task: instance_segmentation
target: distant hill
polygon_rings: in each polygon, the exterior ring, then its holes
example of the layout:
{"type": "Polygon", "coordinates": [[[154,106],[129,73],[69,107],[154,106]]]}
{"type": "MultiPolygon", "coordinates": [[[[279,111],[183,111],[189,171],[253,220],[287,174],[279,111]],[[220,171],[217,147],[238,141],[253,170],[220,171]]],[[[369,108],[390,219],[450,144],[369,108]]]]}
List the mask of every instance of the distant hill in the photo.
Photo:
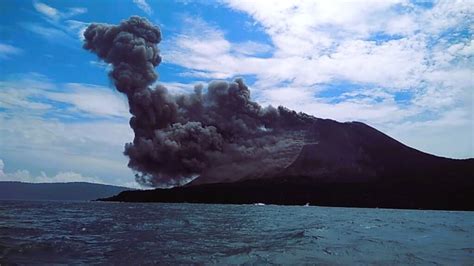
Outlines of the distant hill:
{"type": "Polygon", "coordinates": [[[7,181],[0,181],[0,200],[94,200],[100,198],[112,196],[126,190],[130,190],[130,188],[108,185],[82,182],[60,183],[30,183],[7,181]]]}

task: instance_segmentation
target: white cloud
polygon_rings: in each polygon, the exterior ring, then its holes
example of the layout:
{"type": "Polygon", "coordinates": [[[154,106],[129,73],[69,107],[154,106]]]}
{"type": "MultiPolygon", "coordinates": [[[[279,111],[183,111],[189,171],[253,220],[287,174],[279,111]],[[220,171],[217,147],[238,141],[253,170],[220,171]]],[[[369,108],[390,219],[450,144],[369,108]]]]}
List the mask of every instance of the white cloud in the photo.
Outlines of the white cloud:
{"type": "Polygon", "coordinates": [[[414,7],[409,1],[333,1],[329,2],[319,1],[273,1],[269,2],[241,1],[226,1],[230,7],[250,14],[258,23],[262,24],[272,40],[275,49],[273,57],[266,59],[251,57],[242,57],[232,54],[233,46],[238,51],[238,45],[227,41],[222,31],[203,22],[192,23],[192,27],[202,29],[193,31],[188,30],[174,40],[178,47],[171,50],[174,62],[192,69],[197,76],[207,73],[209,77],[230,77],[232,73],[257,75],[260,79],[289,80],[294,80],[300,84],[311,84],[331,81],[342,78],[357,82],[369,82],[384,86],[406,87],[416,85],[423,79],[422,75],[428,66],[426,59],[430,57],[428,49],[428,32],[414,33],[423,29],[424,24],[436,13],[437,17],[451,21],[438,28],[446,29],[450,26],[464,23],[465,15],[458,15],[472,12],[473,8],[463,4],[450,5],[445,3],[436,5],[438,11],[427,11],[414,7]],[[402,38],[379,43],[368,39],[372,33],[383,33],[389,35],[402,34],[402,38]],[[440,11],[443,6],[453,16],[449,18],[440,11]],[[222,70],[223,65],[233,70],[222,70]],[[258,67],[253,67],[248,63],[253,63],[258,67]],[[404,8],[404,12],[395,11],[404,8]]]}
{"type": "MultiPolygon", "coordinates": [[[[305,45],[297,42],[301,40],[307,41],[313,35],[309,33],[300,39],[288,38],[289,43],[295,41],[290,50],[294,51],[298,54],[277,48],[272,58],[262,58],[257,56],[257,52],[267,52],[273,50],[269,45],[252,42],[242,43],[231,43],[225,37],[223,32],[199,19],[188,19],[184,22],[188,25],[185,32],[174,37],[164,45],[164,57],[165,61],[183,66],[191,70],[187,74],[199,77],[218,78],[228,78],[238,75],[257,75],[259,83],[269,86],[274,86],[283,81],[291,81],[293,85],[298,86],[329,82],[340,79],[345,79],[365,83],[371,83],[389,87],[406,87],[417,83],[421,79],[416,74],[425,71],[423,38],[405,38],[378,44],[374,41],[366,41],[358,39],[347,39],[339,42],[337,46],[333,47],[331,53],[320,55],[311,50],[304,55],[305,45]]],[[[312,46],[318,43],[310,41],[312,46]]]]}
{"type": "Polygon", "coordinates": [[[88,23],[75,20],[67,20],[68,18],[86,13],[88,9],[81,7],[72,7],[62,11],[38,1],[34,1],[33,4],[34,9],[39,13],[47,24],[39,23],[21,23],[22,27],[30,31],[39,35],[44,38],[52,41],[56,44],[68,44],[76,39],[82,41],[83,37],[82,35],[85,29],[88,25],[88,23]]]}
{"type": "Polygon", "coordinates": [[[283,105],[294,110],[311,114],[321,118],[330,118],[342,121],[364,121],[379,125],[389,122],[399,121],[416,113],[416,109],[398,106],[394,100],[393,95],[387,93],[380,89],[363,89],[344,94],[336,98],[337,102],[330,102],[334,99],[327,98],[315,97],[312,89],[304,87],[297,88],[295,87],[282,88],[262,91],[258,98],[262,99],[261,103],[265,105],[270,104],[274,106],[283,105]]]}
{"type": "Polygon", "coordinates": [[[60,18],[60,12],[56,9],[43,3],[39,2],[34,2],[33,5],[36,10],[37,11],[46,16],[54,20],[56,20],[60,18]]]}
{"type": "Polygon", "coordinates": [[[133,0],[134,3],[143,11],[148,15],[150,15],[154,12],[153,11],[150,6],[146,1],[147,0],[133,0]]]}
{"type": "Polygon", "coordinates": [[[386,1],[303,1],[231,1],[224,1],[233,9],[246,12],[265,28],[267,32],[272,38],[273,42],[279,51],[279,55],[300,55],[330,47],[335,40],[329,35],[337,34],[338,38],[362,38],[373,32],[385,27],[387,19],[399,17],[399,14],[392,12],[391,8],[395,5],[407,5],[407,1],[402,0],[386,1]]]}
{"type": "Polygon", "coordinates": [[[67,182],[83,182],[100,183],[104,182],[96,178],[90,177],[85,177],[77,173],[73,172],[60,172],[53,176],[48,176],[42,171],[40,175],[36,176],[31,175],[28,170],[19,170],[12,173],[8,173],[4,176],[2,181],[15,181],[35,183],[44,183],[67,182]]]}
{"type": "Polygon", "coordinates": [[[87,8],[81,7],[72,7],[74,8],[69,8],[67,12],[65,13],[63,17],[66,18],[82,14],[87,13],[87,8]]]}
{"type": "Polygon", "coordinates": [[[42,114],[47,111],[57,115],[75,115],[84,114],[95,117],[101,117],[105,118],[110,117],[128,118],[130,116],[128,110],[128,105],[125,97],[111,88],[96,85],[76,83],[56,84],[41,75],[33,73],[29,73],[15,77],[9,80],[0,80],[0,107],[19,113],[29,113],[37,116],[42,114]],[[71,105],[62,109],[56,109],[51,101],[71,105]]]}
{"type": "Polygon", "coordinates": [[[262,53],[266,53],[272,51],[273,48],[270,45],[259,43],[252,41],[245,41],[247,42],[238,43],[233,46],[233,50],[238,54],[247,55],[257,55],[262,53]]]}
{"type": "MultiPolygon", "coordinates": [[[[14,181],[32,183],[57,183],[80,182],[84,182],[100,184],[111,184],[110,182],[107,182],[95,176],[85,176],[79,173],[71,171],[60,171],[55,174],[49,175],[42,171],[37,175],[30,173],[30,171],[22,169],[23,170],[17,170],[13,172],[5,172],[4,169],[5,165],[2,159],[0,159],[0,181],[14,181]]],[[[112,183],[113,185],[117,185],[122,186],[133,188],[142,188],[135,182],[127,182],[123,183],[112,183]]]]}
{"type": "Polygon", "coordinates": [[[65,23],[67,27],[67,31],[72,33],[76,35],[79,40],[82,41],[84,40],[84,36],[83,35],[86,29],[89,25],[91,23],[87,23],[75,20],[66,20],[65,23]]]}
{"type": "Polygon", "coordinates": [[[438,70],[427,72],[425,76],[426,80],[430,85],[420,90],[414,99],[413,103],[427,109],[432,109],[436,110],[454,106],[462,106],[467,108],[473,104],[472,98],[474,85],[473,71],[466,69],[451,69],[447,70],[438,70]]]}
{"type": "Polygon", "coordinates": [[[4,167],[5,165],[2,159],[0,159],[0,177],[3,177],[5,175],[4,171],[4,167]]]}
{"type": "Polygon", "coordinates": [[[73,41],[73,38],[72,38],[64,31],[60,29],[53,27],[46,26],[36,23],[23,23],[25,24],[21,24],[25,29],[55,43],[64,44],[64,42],[70,43],[69,42],[73,41]]]}
{"type": "Polygon", "coordinates": [[[184,83],[176,82],[157,82],[157,84],[159,84],[167,88],[168,92],[172,94],[178,94],[191,93],[193,92],[196,85],[203,84],[203,83],[196,82],[193,84],[184,83]]]}
{"type": "Polygon", "coordinates": [[[88,62],[93,66],[100,68],[101,68],[107,72],[108,72],[112,69],[112,65],[103,61],[99,60],[92,60],[88,62]]]}
{"type": "Polygon", "coordinates": [[[43,77],[34,73],[29,73],[19,82],[12,82],[4,80],[0,80],[0,107],[9,110],[13,110],[17,113],[22,113],[29,112],[37,114],[37,112],[41,113],[51,108],[51,105],[43,102],[36,102],[29,100],[29,97],[39,94],[39,90],[46,90],[50,89],[51,85],[43,79],[43,77]]]}
{"type": "MultiPolygon", "coordinates": [[[[227,79],[242,75],[254,76],[256,80],[252,85],[252,93],[264,104],[283,105],[318,116],[342,120],[361,120],[382,129],[391,124],[391,130],[408,124],[415,125],[426,122],[427,127],[411,127],[415,130],[426,130],[447,117],[452,110],[459,109],[473,114],[473,40],[466,32],[471,32],[474,7],[469,1],[437,1],[433,8],[421,6],[406,0],[380,1],[256,1],[227,0],[225,5],[237,11],[248,13],[272,40],[270,44],[237,43],[231,42],[227,32],[212,24],[198,18],[184,18],[185,30],[164,42],[163,51],[165,62],[180,65],[186,69],[181,75],[203,79],[227,79]],[[339,92],[331,98],[319,96],[325,85],[341,82],[348,88],[338,86],[339,92]],[[401,102],[397,97],[401,92],[406,96],[401,102]]],[[[467,155],[464,143],[456,143],[456,147],[446,148],[446,155],[457,157],[474,156],[474,149],[467,155]]],[[[472,121],[459,120],[465,130],[461,134],[464,141],[473,134],[472,121]]],[[[442,150],[423,145],[423,149],[443,155],[442,150]]],[[[441,138],[450,139],[454,133],[446,130],[441,138]]],[[[416,133],[406,135],[406,139],[416,146],[416,142],[408,139],[416,133]]],[[[436,147],[436,142],[431,142],[432,147],[436,147]]]]}
{"type": "Polygon", "coordinates": [[[424,121],[407,121],[400,124],[389,124],[380,127],[385,133],[410,146],[426,152],[446,157],[457,158],[472,158],[474,151],[474,134],[473,123],[474,119],[472,110],[467,110],[463,108],[453,108],[441,114],[441,117],[424,121]]]}
{"type": "Polygon", "coordinates": [[[44,180],[58,181],[63,180],[86,180],[80,177],[94,177],[104,183],[123,185],[134,181],[133,173],[127,166],[127,159],[123,154],[124,144],[133,140],[133,133],[128,124],[128,108],[125,98],[113,89],[94,85],[73,83],[56,84],[42,75],[33,73],[12,76],[7,80],[0,81],[0,108],[4,109],[0,114],[0,156],[5,162],[9,162],[10,169],[16,169],[8,177],[24,178],[25,181],[44,180]],[[21,171],[27,168],[29,172],[21,171]]]}
{"type": "Polygon", "coordinates": [[[14,55],[17,55],[22,53],[24,51],[21,49],[11,45],[5,44],[0,43],[0,59],[7,59],[14,55]]]}
{"type": "Polygon", "coordinates": [[[443,0],[436,2],[432,9],[430,9],[423,13],[420,17],[420,24],[423,23],[423,30],[430,34],[437,35],[451,28],[468,27],[472,27],[473,20],[474,16],[474,6],[470,0],[461,0],[455,1],[443,0]]]}
{"type": "Polygon", "coordinates": [[[47,93],[45,96],[49,99],[65,103],[72,104],[76,110],[97,116],[114,116],[127,118],[129,117],[128,106],[127,102],[124,96],[110,88],[105,88],[101,86],[86,84],[72,83],[64,84],[64,91],[47,93]]]}
{"type": "Polygon", "coordinates": [[[134,181],[133,174],[127,166],[127,158],[122,154],[124,144],[133,140],[133,134],[127,122],[81,120],[73,122],[64,122],[56,120],[51,120],[17,113],[12,117],[0,112],[0,153],[4,160],[10,162],[12,169],[22,169],[26,168],[37,173],[44,170],[49,176],[53,176],[58,172],[75,172],[87,176],[93,176],[98,177],[105,182],[112,184],[119,184],[134,181]]]}
{"type": "Polygon", "coordinates": [[[5,173],[4,168],[5,165],[2,159],[0,159],[0,181],[16,181],[34,183],[52,183],[59,182],[63,183],[68,182],[80,182],[101,183],[105,183],[97,177],[92,177],[82,176],[81,174],[70,171],[64,172],[60,172],[54,175],[49,176],[43,171],[38,175],[33,175],[27,170],[18,170],[14,172],[9,173],[5,173]]]}
{"type": "Polygon", "coordinates": [[[63,19],[82,14],[87,12],[87,9],[82,7],[77,7],[69,8],[66,12],[62,12],[55,8],[38,1],[34,1],[33,6],[37,12],[38,12],[47,18],[53,21],[58,21],[59,19],[63,19]]]}
{"type": "Polygon", "coordinates": [[[181,65],[190,70],[184,74],[204,78],[219,78],[217,79],[229,78],[237,75],[252,74],[258,73],[270,65],[270,61],[264,61],[257,57],[247,55],[254,54],[263,53],[271,49],[268,45],[255,42],[232,43],[225,39],[224,34],[220,29],[207,23],[199,18],[192,18],[188,17],[183,21],[184,25],[185,31],[163,42],[163,57],[165,62],[181,65]]]}

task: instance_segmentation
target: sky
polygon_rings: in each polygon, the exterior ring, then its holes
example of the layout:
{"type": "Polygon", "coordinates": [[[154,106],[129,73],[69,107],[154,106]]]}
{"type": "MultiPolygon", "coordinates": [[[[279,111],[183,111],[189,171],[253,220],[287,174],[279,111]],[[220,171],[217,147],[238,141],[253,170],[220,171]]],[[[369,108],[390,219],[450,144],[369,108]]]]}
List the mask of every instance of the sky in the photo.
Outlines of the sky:
{"type": "Polygon", "coordinates": [[[0,4],[0,180],[15,180],[29,182],[56,182],[85,181],[136,187],[133,172],[127,168],[127,159],[123,154],[124,144],[133,140],[133,133],[128,124],[129,116],[126,98],[115,90],[107,75],[110,67],[82,48],[82,32],[92,22],[115,24],[133,15],[145,17],[161,28],[163,40],[159,45],[163,61],[157,68],[160,82],[173,93],[191,92],[195,84],[205,84],[215,79],[231,80],[241,76],[250,87],[253,99],[263,105],[281,105],[322,118],[329,118],[341,121],[361,121],[416,149],[443,157],[458,158],[474,158],[474,56],[473,30],[474,6],[471,0],[461,1],[352,0],[338,1],[258,1],[242,0],[202,1],[173,0],[29,1],[2,0],[0,4]]]}

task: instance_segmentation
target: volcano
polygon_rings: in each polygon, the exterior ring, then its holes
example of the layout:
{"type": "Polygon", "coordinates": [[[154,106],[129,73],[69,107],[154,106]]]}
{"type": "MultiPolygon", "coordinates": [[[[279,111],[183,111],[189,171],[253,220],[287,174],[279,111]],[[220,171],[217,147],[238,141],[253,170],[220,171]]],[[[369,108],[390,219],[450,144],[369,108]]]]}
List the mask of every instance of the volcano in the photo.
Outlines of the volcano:
{"type": "Polygon", "coordinates": [[[144,18],[133,16],[117,25],[91,23],[84,32],[84,49],[96,54],[98,58],[111,65],[109,75],[117,90],[127,97],[131,115],[130,126],[134,132],[134,140],[125,145],[124,153],[129,159],[128,165],[136,174],[136,181],[145,186],[158,187],[165,185],[176,188],[125,192],[106,200],[123,201],[199,202],[204,203],[237,203],[310,204],[336,206],[352,206],[412,208],[473,209],[473,160],[455,160],[433,156],[408,147],[364,124],[356,122],[344,123],[322,119],[283,107],[262,106],[251,99],[250,90],[242,78],[238,78],[233,81],[211,81],[205,89],[203,85],[197,85],[192,93],[172,94],[164,85],[154,84],[159,76],[155,69],[161,62],[158,46],[162,37],[160,28],[144,18]],[[192,182],[182,186],[192,178],[192,182]]]}
{"type": "Polygon", "coordinates": [[[245,177],[236,180],[223,175],[201,176],[185,186],[168,189],[160,189],[141,191],[125,191],[113,197],[101,200],[110,201],[143,202],[170,202],[247,204],[256,203],[294,205],[306,205],[360,207],[461,210],[474,210],[474,159],[449,159],[428,154],[409,147],[363,123],[357,122],[342,123],[332,120],[314,118],[307,128],[303,130],[302,142],[295,142],[294,147],[284,149],[275,155],[283,164],[279,171],[268,175],[255,174],[248,173],[245,177]]]}

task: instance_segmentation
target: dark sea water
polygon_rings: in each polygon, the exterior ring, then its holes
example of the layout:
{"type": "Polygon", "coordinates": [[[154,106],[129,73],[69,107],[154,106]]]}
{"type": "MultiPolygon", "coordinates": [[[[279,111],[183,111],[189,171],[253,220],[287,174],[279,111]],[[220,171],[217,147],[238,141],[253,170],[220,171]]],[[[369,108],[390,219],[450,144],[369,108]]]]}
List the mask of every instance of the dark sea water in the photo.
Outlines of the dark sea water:
{"type": "Polygon", "coordinates": [[[62,264],[187,264],[191,263],[206,264],[265,264],[269,263],[286,264],[442,264],[459,264],[474,265],[474,212],[429,211],[281,206],[174,204],[139,204],[133,203],[0,201],[0,265],[11,263],[27,264],[34,263],[47,264],[51,263],[62,264]]]}

